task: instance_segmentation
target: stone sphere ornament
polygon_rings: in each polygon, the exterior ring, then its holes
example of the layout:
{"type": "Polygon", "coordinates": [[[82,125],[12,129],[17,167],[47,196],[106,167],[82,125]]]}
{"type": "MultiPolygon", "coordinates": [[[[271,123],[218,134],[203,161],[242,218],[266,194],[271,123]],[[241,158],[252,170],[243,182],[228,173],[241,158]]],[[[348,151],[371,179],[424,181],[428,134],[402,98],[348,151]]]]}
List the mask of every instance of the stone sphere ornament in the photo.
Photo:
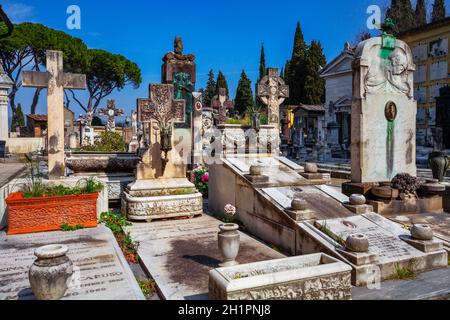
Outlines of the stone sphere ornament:
{"type": "Polygon", "coordinates": [[[319,170],[317,164],[313,163],[306,163],[305,168],[305,172],[308,173],[318,173],[319,170]]]}
{"type": "Polygon", "coordinates": [[[349,250],[353,252],[360,253],[364,253],[369,251],[369,242],[368,237],[362,234],[352,234],[347,237],[345,244],[345,247],[349,250]]]}
{"type": "Polygon", "coordinates": [[[350,196],[349,199],[351,205],[362,205],[366,204],[366,200],[367,201],[364,195],[358,194],[354,194],[350,196]]]}
{"type": "Polygon", "coordinates": [[[262,167],[258,165],[252,165],[250,168],[250,175],[254,176],[258,176],[262,175],[262,167]]]}
{"type": "Polygon", "coordinates": [[[428,225],[424,224],[415,224],[411,229],[411,237],[416,240],[429,241],[433,240],[434,237],[432,228],[428,225]]]}
{"type": "Polygon", "coordinates": [[[29,279],[32,291],[38,300],[58,300],[62,298],[66,292],[73,272],[73,264],[67,255],[68,247],[64,245],[55,244],[41,247],[35,250],[36,261],[34,262],[29,271],[29,279]]]}
{"type": "Polygon", "coordinates": [[[308,209],[308,202],[302,199],[301,199],[296,198],[292,200],[291,205],[291,209],[295,211],[304,211],[308,209]]]}

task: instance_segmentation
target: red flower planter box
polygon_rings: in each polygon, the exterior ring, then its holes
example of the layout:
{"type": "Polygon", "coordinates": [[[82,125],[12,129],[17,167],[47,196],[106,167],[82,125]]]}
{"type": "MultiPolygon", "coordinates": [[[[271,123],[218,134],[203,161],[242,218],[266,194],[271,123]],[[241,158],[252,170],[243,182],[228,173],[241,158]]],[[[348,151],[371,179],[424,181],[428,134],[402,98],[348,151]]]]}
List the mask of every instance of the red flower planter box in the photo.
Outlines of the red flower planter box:
{"type": "Polygon", "coordinates": [[[8,207],[8,228],[7,233],[8,235],[61,230],[61,224],[67,224],[71,226],[81,225],[86,228],[97,226],[97,205],[98,193],[77,195],[44,197],[38,198],[24,198],[22,193],[11,193],[6,200],[8,207]]]}

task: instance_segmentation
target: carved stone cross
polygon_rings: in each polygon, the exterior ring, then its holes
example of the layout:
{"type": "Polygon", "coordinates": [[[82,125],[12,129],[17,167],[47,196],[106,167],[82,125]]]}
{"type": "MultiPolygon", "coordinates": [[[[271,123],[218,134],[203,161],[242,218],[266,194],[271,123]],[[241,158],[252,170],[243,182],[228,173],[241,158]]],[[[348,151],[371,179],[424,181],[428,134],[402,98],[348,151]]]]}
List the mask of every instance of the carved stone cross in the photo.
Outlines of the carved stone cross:
{"type": "Polygon", "coordinates": [[[76,74],[64,73],[63,68],[63,52],[50,50],[46,52],[46,60],[47,72],[24,71],[22,75],[22,83],[24,87],[47,88],[47,103],[48,125],[48,165],[49,179],[53,180],[58,179],[65,175],[64,132],[64,89],[86,89],[86,76],[81,74],[76,74]]]}
{"type": "Polygon", "coordinates": [[[164,126],[175,123],[185,123],[185,110],[186,104],[185,100],[179,100],[173,99],[174,93],[174,86],[170,84],[152,84],[150,87],[150,99],[138,99],[138,117],[141,122],[146,123],[156,121],[160,126],[164,126]]]}
{"type": "Polygon", "coordinates": [[[279,125],[279,106],[283,103],[285,99],[289,97],[289,86],[285,84],[283,80],[278,76],[278,68],[268,68],[268,75],[263,78],[259,83],[257,87],[257,94],[260,98],[264,104],[268,106],[268,125],[275,125],[278,129],[279,125]]]}
{"type": "Polygon", "coordinates": [[[227,116],[227,111],[234,108],[234,102],[230,101],[225,88],[219,88],[219,94],[215,96],[214,97],[212,101],[212,109],[218,111],[218,114],[219,122],[222,123],[226,120],[227,116]]]}
{"type": "Polygon", "coordinates": [[[115,122],[115,118],[124,114],[124,110],[116,108],[115,100],[108,100],[107,103],[107,108],[105,109],[100,109],[99,111],[99,115],[104,116],[106,116],[108,119],[106,127],[107,132],[115,132],[116,123],[115,122]]]}

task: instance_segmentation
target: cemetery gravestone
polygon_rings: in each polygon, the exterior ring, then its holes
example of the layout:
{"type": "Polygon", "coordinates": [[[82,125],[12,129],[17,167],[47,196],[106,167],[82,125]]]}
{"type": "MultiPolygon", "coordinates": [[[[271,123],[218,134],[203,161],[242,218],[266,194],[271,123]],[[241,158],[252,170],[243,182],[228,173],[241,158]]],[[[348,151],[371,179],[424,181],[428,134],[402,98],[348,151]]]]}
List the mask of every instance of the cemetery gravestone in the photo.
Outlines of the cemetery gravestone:
{"type": "Polygon", "coordinates": [[[416,125],[417,103],[414,99],[413,88],[413,78],[415,67],[410,49],[406,43],[385,33],[381,37],[373,38],[360,43],[356,51],[353,66],[353,88],[352,125],[352,182],[359,183],[389,181],[398,173],[408,173],[416,177],[416,125]]]}
{"type": "Polygon", "coordinates": [[[234,108],[234,102],[230,101],[225,88],[219,88],[219,94],[213,97],[211,104],[213,111],[215,111],[215,114],[218,124],[220,124],[224,123],[227,118],[227,115],[228,111],[234,108]]]}
{"type": "Polygon", "coordinates": [[[202,195],[196,191],[195,186],[186,177],[186,169],[190,153],[183,153],[183,148],[174,133],[174,123],[185,123],[185,100],[177,100],[173,99],[174,86],[170,84],[155,84],[150,86],[150,99],[138,99],[138,115],[140,122],[150,124],[150,145],[142,157],[142,161],[137,167],[137,181],[128,187],[122,200],[122,212],[132,220],[143,220],[150,221],[154,219],[187,216],[191,217],[202,214],[202,195]]]}
{"type": "Polygon", "coordinates": [[[63,73],[63,52],[50,50],[46,52],[47,58],[47,72],[24,71],[22,77],[22,83],[24,87],[47,88],[48,136],[48,173],[50,181],[65,176],[64,139],[64,89],[85,89],[86,85],[86,75],[63,73]]]}

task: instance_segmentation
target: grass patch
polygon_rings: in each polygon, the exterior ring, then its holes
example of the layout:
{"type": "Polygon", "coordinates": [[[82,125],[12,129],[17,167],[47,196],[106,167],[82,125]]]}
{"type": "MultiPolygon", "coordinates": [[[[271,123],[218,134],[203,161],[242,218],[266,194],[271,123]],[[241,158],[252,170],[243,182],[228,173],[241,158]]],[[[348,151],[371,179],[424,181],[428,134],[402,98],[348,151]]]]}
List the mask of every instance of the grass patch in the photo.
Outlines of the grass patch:
{"type": "Polygon", "coordinates": [[[80,224],[78,224],[74,226],[70,226],[69,224],[65,223],[60,226],[61,231],[66,232],[71,232],[79,230],[84,229],[84,226],[80,224]]]}
{"type": "Polygon", "coordinates": [[[416,278],[417,274],[414,269],[414,261],[410,261],[406,267],[401,267],[397,262],[395,265],[395,272],[392,278],[394,280],[411,280],[416,278]]]}
{"type": "Polygon", "coordinates": [[[99,223],[102,223],[112,231],[126,259],[130,263],[137,264],[139,261],[138,252],[139,242],[133,241],[129,233],[124,233],[123,227],[132,225],[127,221],[125,217],[121,215],[117,215],[112,212],[105,212],[101,214],[99,223]]]}
{"type": "Polygon", "coordinates": [[[142,292],[147,299],[151,298],[157,292],[157,288],[156,283],[154,279],[149,279],[146,281],[138,281],[138,283],[142,292]]]}

